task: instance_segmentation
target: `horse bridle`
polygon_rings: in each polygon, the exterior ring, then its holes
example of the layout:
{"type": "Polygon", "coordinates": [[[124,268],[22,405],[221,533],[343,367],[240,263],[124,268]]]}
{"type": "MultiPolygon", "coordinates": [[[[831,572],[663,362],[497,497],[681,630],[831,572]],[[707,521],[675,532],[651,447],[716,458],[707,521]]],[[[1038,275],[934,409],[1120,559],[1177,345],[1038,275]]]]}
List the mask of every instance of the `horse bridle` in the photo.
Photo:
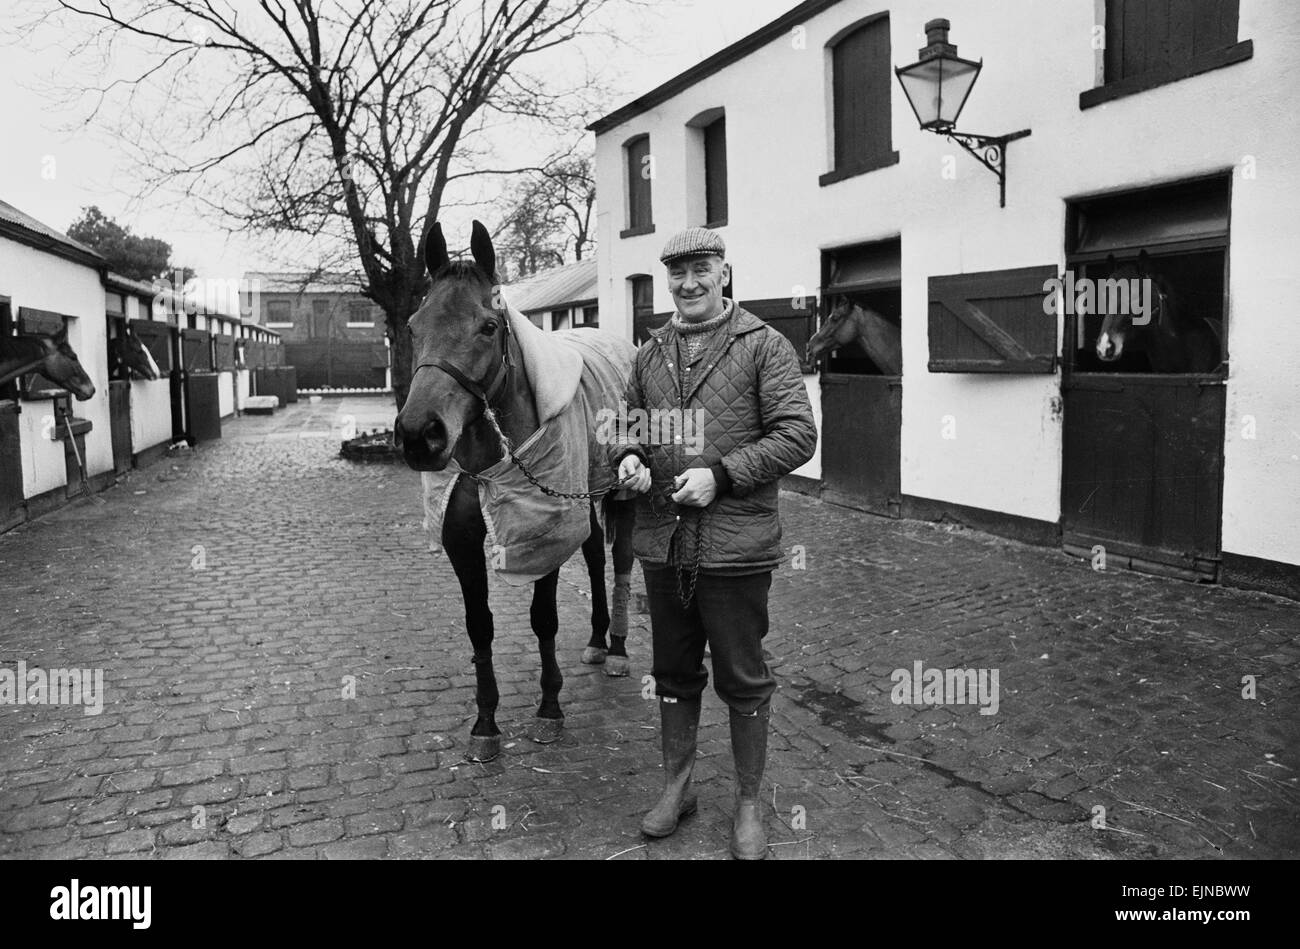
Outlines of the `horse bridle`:
{"type": "Polygon", "coordinates": [[[439,369],[451,376],[463,388],[481,402],[485,410],[505,386],[514,367],[514,363],[510,350],[511,329],[509,315],[503,306],[495,314],[501,327],[502,353],[500,360],[494,360],[490,377],[480,382],[473,381],[458,367],[449,361],[442,359],[418,364],[415,369],[415,374],[426,367],[439,369]]]}

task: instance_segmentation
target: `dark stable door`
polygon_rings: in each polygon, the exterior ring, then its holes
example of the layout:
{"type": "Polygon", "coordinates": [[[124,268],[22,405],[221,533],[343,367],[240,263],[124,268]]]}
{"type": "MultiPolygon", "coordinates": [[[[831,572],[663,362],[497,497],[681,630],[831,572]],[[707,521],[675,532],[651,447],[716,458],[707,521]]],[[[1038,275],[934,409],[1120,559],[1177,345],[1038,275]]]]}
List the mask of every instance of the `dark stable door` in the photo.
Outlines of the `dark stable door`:
{"type": "Polygon", "coordinates": [[[902,381],[898,376],[831,374],[822,375],[822,473],[826,498],[831,501],[878,514],[895,517],[899,515],[901,485],[900,468],[901,401],[902,381]]]}
{"type": "Polygon", "coordinates": [[[187,372],[185,382],[185,398],[188,417],[190,437],[194,442],[221,438],[222,434],[219,399],[219,374],[208,372],[187,372]]]}
{"type": "Polygon", "coordinates": [[[1175,568],[1177,572],[1209,579],[1218,577],[1226,388],[1222,378],[1206,375],[1076,374],[1066,382],[1064,423],[1063,532],[1065,545],[1082,553],[1101,545],[1109,555],[1175,568]]]}
{"type": "Polygon", "coordinates": [[[112,447],[114,460],[114,469],[117,474],[122,474],[130,470],[133,451],[130,417],[130,382],[113,380],[109,382],[110,392],[110,415],[112,447]]]}
{"type": "Polygon", "coordinates": [[[21,523],[25,516],[19,435],[18,407],[16,402],[0,399],[0,531],[21,523]]]}

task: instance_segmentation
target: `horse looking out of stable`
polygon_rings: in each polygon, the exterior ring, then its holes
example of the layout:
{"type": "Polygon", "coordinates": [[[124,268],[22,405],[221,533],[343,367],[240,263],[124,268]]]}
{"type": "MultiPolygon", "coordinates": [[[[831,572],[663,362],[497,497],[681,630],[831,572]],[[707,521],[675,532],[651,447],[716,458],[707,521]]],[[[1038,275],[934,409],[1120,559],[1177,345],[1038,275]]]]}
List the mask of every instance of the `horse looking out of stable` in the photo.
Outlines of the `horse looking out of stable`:
{"type": "Polygon", "coordinates": [[[87,401],[95,395],[95,386],[81,364],[79,358],[68,342],[68,330],[66,325],[55,335],[38,335],[0,336],[0,384],[30,372],[37,372],[73,393],[78,401],[87,401]]]}

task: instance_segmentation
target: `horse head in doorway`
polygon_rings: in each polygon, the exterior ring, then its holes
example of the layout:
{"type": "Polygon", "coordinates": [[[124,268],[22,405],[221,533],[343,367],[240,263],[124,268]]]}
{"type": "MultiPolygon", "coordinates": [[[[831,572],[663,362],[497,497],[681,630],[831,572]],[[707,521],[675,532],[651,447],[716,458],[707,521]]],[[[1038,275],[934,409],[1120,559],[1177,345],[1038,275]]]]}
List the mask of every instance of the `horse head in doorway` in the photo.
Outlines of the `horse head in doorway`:
{"type": "Polygon", "coordinates": [[[68,341],[68,330],[66,324],[58,333],[51,335],[0,336],[0,383],[30,372],[38,372],[73,393],[79,402],[89,400],[95,395],[95,387],[68,341]]]}
{"type": "Polygon", "coordinates": [[[1128,352],[1144,352],[1152,371],[1160,373],[1200,373],[1213,371],[1221,362],[1222,346],[1218,324],[1208,319],[1190,317],[1185,313],[1178,295],[1161,276],[1153,271],[1148,253],[1144,249],[1134,261],[1117,262],[1114,254],[1107,258],[1107,277],[1097,283],[1097,308],[1104,316],[1094,351],[1103,363],[1116,363],[1128,352]]]}
{"type": "Polygon", "coordinates": [[[131,378],[131,372],[146,380],[158,380],[161,376],[161,372],[148,349],[127,323],[126,328],[108,342],[110,370],[114,375],[124,379],[131,378]]]}
{"type": "Polygon", "coordinates": [[[845,295],[834,298],[832,310],[818,332],[809,340],[806,350],[806,362],[815,363],[827,352],[858,342],[880,371],[886,375],[902,375],[901,330],[877,311],[853,302],[845,295]]]}

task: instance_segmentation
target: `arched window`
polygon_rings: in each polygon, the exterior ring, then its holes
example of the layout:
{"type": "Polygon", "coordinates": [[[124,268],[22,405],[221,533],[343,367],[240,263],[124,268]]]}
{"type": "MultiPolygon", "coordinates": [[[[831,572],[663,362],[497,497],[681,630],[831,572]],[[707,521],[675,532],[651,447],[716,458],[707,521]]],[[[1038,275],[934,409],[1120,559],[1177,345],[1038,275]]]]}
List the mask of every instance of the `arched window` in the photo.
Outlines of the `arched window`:
{"type": "Polygon", "coordinates": [[[626,237],[653,232],[652,195],[653,160],[651,156],[649,135],[640,135],[628,141],[624,146],[627,184],[627,229],[620,235],[626,237]]]}
{"type": "Polygon", "coordinates": [[[830,59],[832,145],[833,169],[820,179],[823,185],[897,163],[899,155],[893,150],[891,127],[891,58],[888,14],[878,14],[850,27],[831,41],[828,47],[830,59]]]}

